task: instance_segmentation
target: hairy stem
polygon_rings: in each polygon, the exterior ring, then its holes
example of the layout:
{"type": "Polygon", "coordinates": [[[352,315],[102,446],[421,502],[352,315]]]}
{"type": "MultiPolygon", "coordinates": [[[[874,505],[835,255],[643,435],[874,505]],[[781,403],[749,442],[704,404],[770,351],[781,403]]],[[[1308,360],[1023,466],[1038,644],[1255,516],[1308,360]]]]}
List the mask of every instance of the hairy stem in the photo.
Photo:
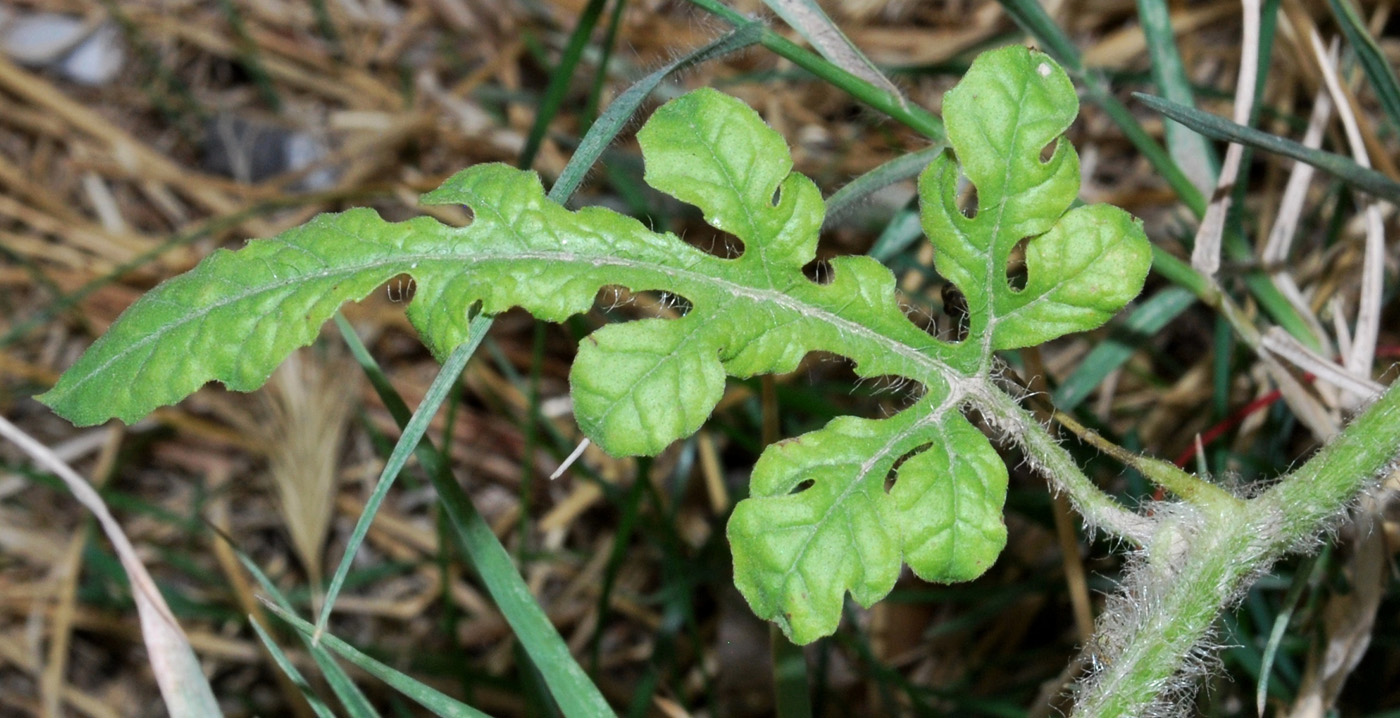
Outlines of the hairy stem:
{"type": "Polygon", "coordinates": [[[1254,578],[1289,551],[1310,548],[1316,536],[1344,514],[1346,506],[1384,470],[1393,469],[1400,457],[1400,385],[1393,386],[1334,441],[1269,491],[1240,505],[1227,503],[1188,506],[1181,504],[1158,505],[1161,525],[1148,544],[1117,603],[1122,612],[1103,621],[1091,663],[1097,671],[1086,679],[1075,715],[1099,717],[1150,715],[1193,693],[1192,663],[1202,650],[1218,614],[1237,601],[1254,578]]]}
{"type": "Polygon", "coordinates": [[[1006,437],[1020,445],[1037,469],[1050,480],[1055,488],[1068,494],[1076,509],[1089,525],[1139,545],[1145,545],[1153,533],[1153,521],[1128,509],[1098,487],[1085,475],[1076,462],[1049,431],[1014,399],[999,389],[987,387],[977,393],[973,403],[1006,437]]]}
{"type": "Polygon", "coordinates": [[[1337,439],[1322,449],[1309,461],[1252,503],[1258,503],[1282,514],[1285,523],[1280,527],[1280,540],[1292,544],[1309,541],[1324,523],[1331,519],[1383,470],[1395,470],[1400,458],[1400,382],[1396,382],[1378,399],[1354,419],[1337,439]]]}
{"type": "Polygon", "coordinates": [[[1278,553],[1263,550],[1261,535],[1269,528],[1273,518],[1219,505],[1207,510],[1177,504],[1180,513],[1167,518],[1123,588],[1105,612],[1089,650],[1092,673],[1086,678],[1074,715],[1100,717],[1153,715],[1152,706],[1170,705],[1192,691],[1203,647],[1220,612],[1237,597],[1253,574],[1270,563],[1278,553]]]}
{"type": "Polygon", "coordinates": [[[1237,499],[1224,490],[1166,462],[1129,451],[1111,442],[1084,426],[1066,412],[1054,411],[1054,419],[1077,435],[1082,440],[1127,466],[1131,466],[1155,483],[1171,491],[1178,496],[1193,503],[1227,502],[1240,503],[1237,499]]]}

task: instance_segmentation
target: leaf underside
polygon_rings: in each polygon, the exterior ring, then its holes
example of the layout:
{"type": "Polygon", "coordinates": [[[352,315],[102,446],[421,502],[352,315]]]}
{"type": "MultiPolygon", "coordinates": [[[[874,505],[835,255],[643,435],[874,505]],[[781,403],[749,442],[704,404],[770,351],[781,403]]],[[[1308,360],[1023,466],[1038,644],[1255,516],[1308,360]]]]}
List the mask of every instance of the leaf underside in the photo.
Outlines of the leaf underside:
{"type": "Polygon", "coordinates": [[[836,630],[846,592],[866,606],[888,594],[905,563],[923,579],[946,582],[974,579],[994,561],[1007,540],[1001,513],[1007,482],[1006,467],[987,439],[962,414],[990,385],[994,351],[1032,345],[1099,326],[1139,292],[1151,257],[1139,223],[1107,205],[1069,209],[1080,185],[1077,154],[1061,134],[1077,114],[1076,94],[1062,71],[1045,55],[1014,46],[982,55],[943,102],[952,151],[939,156],[920,177],[923,224],[935,248],[936,268],[968,298],[968,335],[960,343],[935,340],[904,316],[890,271],[867,256],[837,257],[825,285],[807,279],[801,268],[814,259],[825,205],[815,184],[793,170],[786,144],[751,108],[714,90],[700,89],[661,106],[639,133],[649,185],[700,208],[708,224],[743,241],[744,253],[733,259],[715,257],[632,219],[598,207],[571,212],[547,200],[536,175],[497,164],[469,167],[423,198],[426,203],[467,205],[475,215],[471,226],[453,229],[426,217],[390,224],[368,208],[326,215],[271,239],[254,241],[236,252],[219,250],[191,271],[159,286],[132,306],[40,400],[78,425],[115,418],[131,422],[216,380],[242,392],[259,387],[292,349],[311,343],[336,309],[405,272],[418,283],[407,316],[438,357],[464,341],[470,306],[492,315],[516,306],[553,322],[589,310],[603,287],[662,291],[684,298],[692,309],[678,319],[646,319],[604,326],[584,339],[569,378],[578,422],[585,434],[613,455],[652,455],[700,428],[721,397],[726,377],[791,372],[809,351],[848,356],[861,377],[892,376],[914,381],[922,390],[913,405],[885,419],[838,417],[822,429],[768,447],[754,468],[749,498],[738,503],[729,524],[737,584],[759,616],[777,622],[792,640],[804,644],[836,630]],[[1025,239],[1025,286],[1013,289],[1006,274],[1013,248],[1025,239]],[[963,179],[976,188],[975,217],[959,208],[963,179]]]}

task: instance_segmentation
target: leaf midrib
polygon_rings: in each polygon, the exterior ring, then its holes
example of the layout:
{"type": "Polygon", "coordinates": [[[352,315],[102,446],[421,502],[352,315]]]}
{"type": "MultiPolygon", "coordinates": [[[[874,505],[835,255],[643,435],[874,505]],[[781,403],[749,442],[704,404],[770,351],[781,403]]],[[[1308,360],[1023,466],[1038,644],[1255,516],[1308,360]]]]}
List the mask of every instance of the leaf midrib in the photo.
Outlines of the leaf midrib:
{"type": "MultiPolygon", "coordinates": [[[[839,495],[834,498],[829,509],[814,523],[789,528],[810,529],[807,536],[795,553],[796,557],[781,575],[784,584],[797,569],[810,544],[821,531],[822,526],[838,513],[837,509],[858,488],[863,486],[872,469],[891,453],[894,447],[931,424],[939,424],[945,416],[963,397],[951,391],[937,405],[906,428],[893,434],[885,443],[860,465],[854,479],[849,482],[839,495]]],[[[902,537],[895,537],[900,549],[902,566],[904,559],[902,537]]],[[[860,542],[852,540],[851,545],[858,546],[860,542]]],[[[916,407],[909,407],[906,411],[911,411],[916,407]]],[[[847,516],[849,512],[838,512],[847,516]]],[[[806,577],[802,576],[805,583],[806,577]]]]}
{"type": "MultiPolygon", "coordinates": [[[[815,318],[837,328],[842,334],[864,340],[845,342],[841,347],[812,347],[808,350],[828,350],[859,361],[848,349],[853,346],[865,349],[877,346],[910,362],[920,375],[907,377],[930,386],[929,379],[936,376],[946,382],[951,392],[962,395],[977,381],[913,346],[815,305],[801,301],[781,291],[757,288],[694,271],[656,263],[615,257],[599,257],[559,251],[533,251],[502,253],[478,252],[469,257],[446,257],[439,253],[409,253],[395,247],[393,257],[317,271],[251,287],[241,293],[229,295],[192,311],[183,318],[126,344],[124,348],[94,368],[67,389],[72,394],[108,368],[134,352],[182,327],[202,321],[215,311],[300,284],[336,278],[351,279],[365,273],[390,269],[413,274],[418,281],[425,281],[418,273],[425,272],[424,263],[472,264],[526,262],[532,261],[573,264],[581,263],[596,268],[610,266],[654,273],[699,285],[708,285],[731,296],[778,307],[803,316],[815,318]]],[[[309,251],[306,247],[284,242],[282,246],[309,251]]],[[[881,351],[868,351],[870,358],[878,357],[881,351]]],[[[220,279],[207,276],[203,281],[220,279]]]]}

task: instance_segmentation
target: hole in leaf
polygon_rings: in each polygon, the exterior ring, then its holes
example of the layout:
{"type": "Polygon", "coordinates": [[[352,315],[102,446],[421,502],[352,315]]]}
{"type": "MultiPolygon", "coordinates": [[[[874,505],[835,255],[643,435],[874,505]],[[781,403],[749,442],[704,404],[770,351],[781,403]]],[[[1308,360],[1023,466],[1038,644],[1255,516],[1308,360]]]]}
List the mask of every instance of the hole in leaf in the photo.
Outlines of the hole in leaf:
{"type": "Polygon", "coordinates": [[[411,302],[416,293],[416,281],[409,273],[400,273],[384,284],[384,289],[389,302],[397,304],[405,304],[411,302]]]}
{"type": "Polygon", "coordinates": [[[711,255],[725,259],[735,259],[744,254],[746,248],[743,240],[728,231],[703,223],[701,232],[691,244],[711,255]]]}
{"type": "Polygon", "coordinates": [[[887,494],[891,492],[898,480],[899,470],[905,462],[929,448],[932,444],[923,444],[907,452],[901,456],[893,463],[886,476],[884,486],[885,491],[887,494]]]}
{"type": "MultiPolygon", "coordinates": [[[[865,408],[855,400],[855,388],[861,378],[855,374],[853,363],[847,358],[838,354],[818,350],[807,353],[792,373],[803,390],[797,395],[788,394],[786,382],[778,382],[779,406],[787,406],[799,401],[807,401],[813,396],[825,397],[819,414],[827,419],[845,413],[858,413],[865,408]]],[[[811,426],[792,423],[794,419],[785,412],[785,435],[794,436],[818,427],[821,423],[811,426]]],[[[756,399],[754,405],[755,416],[760,412],[756,399]]],[[[815,407],[808,407],[812,411],[816,411],[815,407]]]]}
{"type": "Polygon", "coordinates": [[[953,339],[956,343],[966,339],[968,332],[968,322],[969,312],[967,298],[953,283],[945,283],[941,291],[941,297],[943,305],[943,313],[948,317],[953,333],[953,339]]]}
{"type": "Polygon", "coordinates": [[[895,375],[859,376],[850,394],[877,402],[874,411],[866,410],[866,415],[878,415],[887,418],[917,403],[927,391],[924,385],[907,377],[895,375]]]}
{"type": "MultiPolygon", "coordinates": [[[[923,385],[906,377],[891,375],[861,376],[855,370],[855,366],[847,357],[823,351],[808,352],[790,375],[795,381],[778,381],[779,404],[784,407],[800,407],[802,411],[784,412],[784,435],[795,436],[819,428],[832,418],[847,414],[875,417],[888,417],[917,402],[926,391],[923,385]]],[[[744,404],[750,412],[754,426],[758,425],[761,410],[756,396],[744,404]]]]}
{"type": "Polygon", "coordinates": [[[780,204],[782,193],[782,189],[781,184],[776,187],[770,199],[770,205],[775,208],[780,204]]]}
{"type": "Polygon", "coordinates": [[[978,213],[978,195],[976,186],[969,182],[959,195],[958,207],[963,216],[969,219],[974,219],[978,213]]]}
{"type": "Polygon", "coordinates": [[[635,303],[641,311],[651,316],[668,317],[674,318],[684,316],[691,310],[693,306],[689,300],[682,296],[674,293],[663,291],[652,291],[651,290],[633,293],[635,303]]]}
{"type": "MultiPolygon", "coordinates": [[[[717,228],[705,221],[697,209],[685,214],[685,219],[677,224],[677,232],[682,241],[708,254],[724,259],[735,259],[745,252],[745,244],[740,238],[723,229],[717,228]]],[[[665,228],[653,227],[654,232],[665,228]]]]}
{"type": "Polygon", "coordinates": [[[941,329],[935,313],[937,309],[921,301],[917,302],[912,302],[901,303],[901,308],[907,318],[926,333],[935,338],[940,338],[941,329]]]}
{"type": "Polygon", "coordinates": [[[594,307],[600,312],[605,314],[614,312],[627,305],[631,298],[630,291],[619,285],[608,285],[600,288],[594,298],[594,307]]]}
{"type": "Polygon", "coordinates": [[[1031,238],[1027,237],[1022,239],[1012,248],[1007,265],[1006,275],[1009,286],[1015,292],[1023,291],[1027,282],[1027,271],[1025,258],[1027,245],[1031,238]]]}
{"type": "Polygon", "coordinates": [[[694,246],[711,255],[724,259],[734,259],[740,257],[745,252],[745,246],[742,240],[735,236],[726,232],[722,232],[707,228],[706,238],[702,241],[698,240],[689,242],[694,246]]]}
{"type": "Polygon", "coordinates": [[[792,488],[789,492],[789,495],[796,495],[804,492],[811,488],[815,485],[815,481],[812,479],[805,479],[792,488]]]}
{"type": "Polygon", "coordinates": [[[802,267],[803,274],[810,280],[819,285],[827,285],[831,283],[834,277],[834,271],[828,260],[821,258],[817,258],[802,267]]]}
{"type": "Polygon", "coordinates": [[[601,288],[595,297],[594,307],[604,314],[619,320],[642,318],[678,318],[687,314],[694,307],[687,298],[670,292],[655,290],[633,291],[626,287],[618,285],[611,285],[601,288]]]}

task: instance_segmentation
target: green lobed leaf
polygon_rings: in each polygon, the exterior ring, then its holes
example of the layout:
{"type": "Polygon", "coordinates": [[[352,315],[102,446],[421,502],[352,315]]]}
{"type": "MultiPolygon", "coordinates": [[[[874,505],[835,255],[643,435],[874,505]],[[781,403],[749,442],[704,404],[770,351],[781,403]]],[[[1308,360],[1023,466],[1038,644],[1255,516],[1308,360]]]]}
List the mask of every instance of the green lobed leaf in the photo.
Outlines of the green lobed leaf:
{"type": "Polygon", "coordinates": [[[957,412],[953,402],[934,403],[932,396],[885,421],[840,416],[822,429],[772,446],[755,466],[750,497],[736,506],[728,531],[734,554],[736,584],[758,615],[774,620],[795,643],[807,643],[834,631],[846,590],[862,605],[870,606],[890,592],[905,562],[925,581],[952,582],[974,579],[990,566],[1007,542],[1001,513],[1007,487],[1007,469],[986,438],[957,412]],[[901,459],[892,488],[886,488],[886,478],[901,459]]]}
{"type": "Polygon", "coordinates": [[[1035,345],[1063,335],[1099,327],[1140,291],[1152,258],[1139,222],[1118,208],[1102,205],[1067,210],[1078,194],[1080,169],[1076,151],[1061,135],[1077,115],[1078,99],[1066,75],[1045,55],[1032,51],[1002,51],[984,54],[944,99],[945,122],[954,154],[945,154],[931,163],[920,178],[924,228],[937,250],[935,267],[967,296],[970,337],[982,340],[965,343],[962,366],[986,366],[988,351],[1035,345]],[[1015,245],[1032,238],[1026,245],[1027,286],[1015,290],[1005,274],[1015,245]],[[959,176],[966,177],[975,190],[975,205],[966,214],[959,206],[959,176]]]}
{"type": "Polygon", "coordinates": [[[786,145],[750,107],[712,90],[697,90],[660,107],[638,134],[649,184],[699,207],[710,225],[741,240],[745,251],[735,260],[717,257],[599,207],[569,211],[547,199],[536,175],[500,165],[475,166],[452,177],[424,201],[467,205],[475,218],[468,228],[450,228],[425,217],[394,225],[366,209],[322,216],[303,227],[211,258],[140,299],[41,399],[79,424],[115,416],[129,422],[216,379],[235,389],[254,389],[293,348],[310,342],[333,310],[404,272],[419,286],[407,315],[440,358],[465,339],[470,306],[490,315],[518,306],[552,322],[590,309],[599,291],[612,286],[664,292],[684,298],[691,309],[680,319],[647,319],[603,327],[584,340],[570,378],[578,424],[599,446],[616,455],[652,455],[699,428],[722,395],[725,377],[792,371],[807,353],[821,350],[851,358],[858,376],[908,379],[922,389],[912,406],[885,419],[839,418],[818,431],[771,446],[755,467],[749,498],[737,505],[729,527],[738,585],[761,617],[777,621],[791,638],[804,643],[836,630],[846,592],[867,606],[888,593],[904,564],[929,581],[967,581],[986,569],[1004,546],[1005,467],[988,441],[960,412],[996,389],[988,380],[996,352],[1099,326],[1139,291],[1149,262],[1148,245],[1137,222],[1113,207],[1067,210],[1078,189],[1078,156],[1060,135],[1076,115],[1074,93],[1062,71],[1044,55],[1015,47],[984,54],[944,102],[952,150],[935,159],[920,179],[923,223],[936,249],[937,268],[968,295],[972,319],[967,340],[954,344],[934,339],[904,316],[890,271],[869,257],[837,257],[827,284],[808,280],[801,268],[813,260],[825,206],[814,183],[793,171],[786,145]],[[1018,291],[1007,280],[1008,257],[1026,240],[1027,283],[1018,291]],[[957,209],[959,176],[975,184],[980,211],[970,219],[957,209]]]}
{"type": "Polygon", "coordinates": [[[918,376],[927,394],[918,404],[885,421],[839,418],[821,430],[771,447],[755,467],[749,498],[737,506],[729,527],[737,584],[760,616],[776,621],[795,642],[807,642],[836,630],[845,591],[866,606],[890,592],[904,562],[926,581],[972,580],[987,568],[1006,544],[1001,512],[1006,490],[1006,468],[985,438],[955,410],[969,375],[986,375],[994,350],[1022,347],[1102,325],[1141,290],[1152,256],[1140,223],[1116,207],[1094,206],[1067,211],[1079,189],[1079,164],[1074,148],[1060,136],[1078,113],[1074,90],[1061,70],[1042,53],[1010,48],[982,55],[943,102],[951,150],[935,158],[919,179],[924,227],[936,249],[936,268],[964,291],[969,304],[969,338],[957,347],[939,344],[925,349],[961,370],[945,382],[918,376]],[[1015,290],[1006,275],[1012,249],[1025,239],[1026,286],[1015,290]],[[967,217],[959,206],[960,176],[976,188],[976,209],[967,217]],[[896,474],[892,489],[884,487],[889,473],[896,474]]]}

